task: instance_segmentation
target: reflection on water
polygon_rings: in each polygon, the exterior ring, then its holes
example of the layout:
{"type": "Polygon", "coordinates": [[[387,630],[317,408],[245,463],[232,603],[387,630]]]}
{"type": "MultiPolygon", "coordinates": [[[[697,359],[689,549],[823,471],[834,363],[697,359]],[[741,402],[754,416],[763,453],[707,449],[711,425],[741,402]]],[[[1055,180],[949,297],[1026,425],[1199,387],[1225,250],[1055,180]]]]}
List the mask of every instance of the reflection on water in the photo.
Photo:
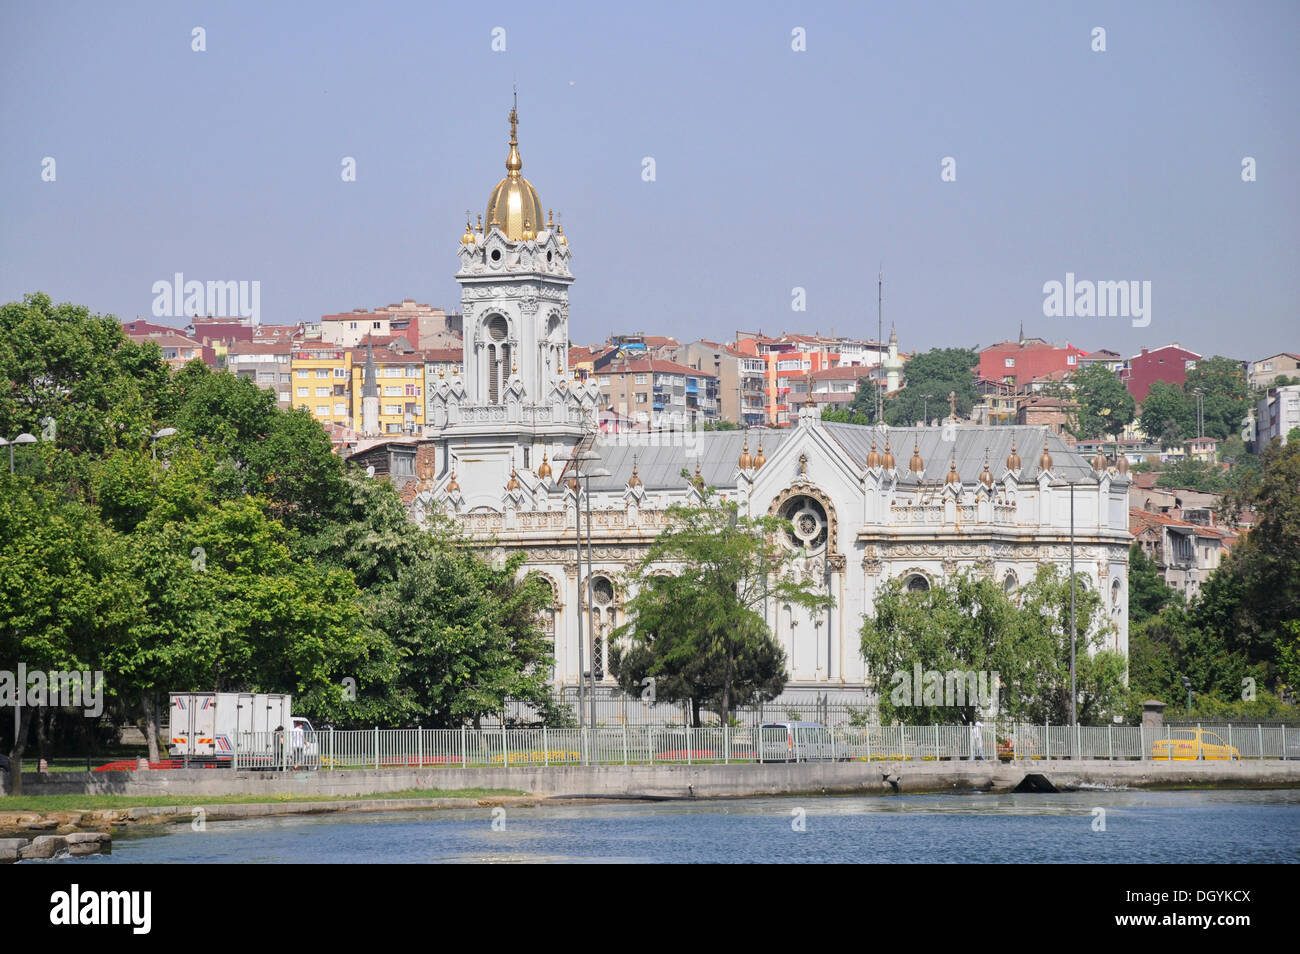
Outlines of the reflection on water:
{"type": "Polygon", "coordinates": [[[479,807],[441,811],[309,816],[208,823],[206,832],[193,832],[188,825],[130,831],[115,837],[113,855],[71,863],[259,863],[778,862],[953,863],[1092,862],[1151,863],[1182,862],[1264,863],[1300,861],[1300,791],[1165,792],[1098,790],[1050,795],[923,795],[855,797],[817,796],[734,800],[560,804],[531,808],[507,808],[503,830],[493,830],[492,808],[479,807]],[[804,831],[792,825],[802,814],[804,831]]]}

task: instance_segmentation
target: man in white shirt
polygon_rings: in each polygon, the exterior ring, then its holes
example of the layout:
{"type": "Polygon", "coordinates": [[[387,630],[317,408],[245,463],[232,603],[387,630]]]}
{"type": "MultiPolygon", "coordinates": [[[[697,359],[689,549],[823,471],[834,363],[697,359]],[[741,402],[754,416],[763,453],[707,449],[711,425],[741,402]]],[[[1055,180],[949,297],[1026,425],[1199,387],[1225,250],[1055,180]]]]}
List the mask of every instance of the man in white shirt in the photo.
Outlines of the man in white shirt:
{"type": "Polygon", "coordinates": [[[976,719],[971,728],[971,759],[984,760],[982,744],[982,722],[976,719]]]}
{"type": "Polygon", "coordinates": [[[295,723],[292,730],[292,745],[295,768],[302,765],[305,746],[305,734],[301,723],[295,723]]]}

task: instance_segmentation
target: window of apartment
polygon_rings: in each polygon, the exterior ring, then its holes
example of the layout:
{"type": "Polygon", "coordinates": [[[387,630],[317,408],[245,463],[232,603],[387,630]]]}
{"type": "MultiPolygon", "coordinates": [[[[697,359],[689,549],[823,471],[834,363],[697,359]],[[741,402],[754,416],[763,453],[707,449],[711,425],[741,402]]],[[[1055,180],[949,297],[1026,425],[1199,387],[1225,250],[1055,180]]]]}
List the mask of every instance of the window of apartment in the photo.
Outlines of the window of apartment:
{"type": "Polygon", "coordinates": [[[296,395],[299,397],[305,397],[309,396],[310,388],[306,387],[298,387],[296,390],[296,395]]]}
{"type": "Polygon", "coordinates": [[[414,476],[414,455],[401,454],[403,455],[394,455],[392,460],[393,466],[392,472],[396,476],[414,476]]]}
{"type": "Polygon", "coordinates": [[[610,385],[610,379],[609,375],[599,376],[598,382],[599,386],[606,387],[610,385]]]}
{"type": "Polygon", "coordinates": [[[402,411],[401,405],[393,404],[384,405],[384,415],[400,415],[402,411]]]}
{"type": "Polygon", "coordinates": [[[388,423],[385,429],[387,433],[400,433],[402,425],[397,423],[388,423]]]}
{"type": "Polygon", "coordinates": [[[291,401],[291,396],[290,392],[286,391],[280,391],[278,397],[279,401],[287,404],[291,401]]]}
{"type": "Polygon", "coordinates": [[[350,322],[350,330],[356,330],[358,325],[357,326],[357,322],[353,321],[354,322],[350,322]]]}
{"type": "Polygon", "coordinates": [[[334,377],[341,378],[345,378],[349,375],[347,369],[341,367],[337,367],[333,369],[334,371],[334,377]]]}
{"type": "Polygon", "coordinates": [[[389,385],[384,387],[384,395],[387,397],[402,396],[403,392],[403,388],[399,385],[389,385]]]}
{"type": "Polygon", "coordinates": [[[317,387],[315,390],[315,396],[320,397],[327,397],[331,395],[331,388],[327,387],[317,387]]]}
{"type": "Polygon", "coordinates": [[[380,329],[381,327],[381,322],[377,321],[372,322],[372,327],[375,329],[380,329]]]}
{"type": "Polygon", "coordinates": [[[639,385],[644,385],[647,383],[648,377],[646,374],[636,374],[634,377],[634,384],[639,385]]]}
{"type": "Polygon", "coordinates": [[[644,392],[637,392],[635,395],[636,403],[641,404],[647,403],[647,394],[644,392]]]}
{"type": "Polygon", "coordinates": [[[309,374],[308,370],[304,369],[296,369],[296,376],[299,378],[308,378],[309,374]]]}
{"type": "Polygon", "coordinates": [[[316,408],[316,412],[317,416],[325,417],[329,416],[329,405],[318,405],[316,408]]]}
{"type": "Polygon", "coordinates": [[[1067,365],[1075,365],[1077,362],[1077,355],[1073,354],[1069,354],[1067,357],[1067,365]]]}
{"type": "Polygon", "coordinates": [[[1004,366],[1008,368],[1015,367],[1015,357],[1008,357],[1004,359],[1004,366]]]}
{"type": "Polygon", "coordinates": [[[334,415],[345,415],[347,412],[346,404],[342,403],[335,403],[334,408],[334,415]]]}
{"type": "Polygon", "coordinates": [[[421,374],[421,368],[417,365],[411,365],[406,367],[404,376],[418,378],[421,374]]]}
{"type": "Polygon", "coordinates": [[[316,369],[315,374],[315,378],[326,378],[330,377],[330,369],[316,369]]]}

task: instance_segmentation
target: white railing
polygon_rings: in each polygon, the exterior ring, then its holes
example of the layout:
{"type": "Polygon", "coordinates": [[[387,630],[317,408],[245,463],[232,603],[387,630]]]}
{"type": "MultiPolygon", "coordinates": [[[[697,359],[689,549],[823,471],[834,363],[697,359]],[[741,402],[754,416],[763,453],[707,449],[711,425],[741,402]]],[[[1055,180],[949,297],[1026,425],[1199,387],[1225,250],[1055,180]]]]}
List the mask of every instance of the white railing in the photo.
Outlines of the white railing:
{"type": "Polygon", "coordinates": [[[273,771],[453,767],[514,767],[528,765],[710,763],[797,761],[1083,760],[1206,761],[1300,759],[1300,728],[1283,726],[1208,725],[1171,727],[1038,725],[1013,722],[983,725],[978,732],[962,725],[898,726],[822,726],[821,725],[701,727],[627,724],[595,728],[377,729],[342,730],[328,729],[304,733],[239,733],[233,754],[219,753],[216,762],[231,762],[233,769],[273,771]]]}

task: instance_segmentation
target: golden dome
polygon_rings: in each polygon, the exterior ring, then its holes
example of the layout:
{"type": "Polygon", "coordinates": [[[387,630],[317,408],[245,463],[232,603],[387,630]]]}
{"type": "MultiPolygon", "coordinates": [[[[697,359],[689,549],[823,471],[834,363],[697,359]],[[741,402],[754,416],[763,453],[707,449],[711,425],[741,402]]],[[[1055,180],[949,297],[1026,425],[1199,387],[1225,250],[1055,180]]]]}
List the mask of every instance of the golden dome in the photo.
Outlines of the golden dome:
{"type": "Polygon", "coordinates": [[[1127,475],[1130,469],[1130,465],[1126,456],[1122,454],[1119,454],[1116,466],[1117,473],[1121,475],[1127,475]]]}
{"type": "Polygon", "coordinates": [[[520,489],[520,483],[518,479],[516,470],[512,468],[510,479],[506,486],[506,491],[514,491],[520,489]]]}
{"type": "Polygon", "coordinates": [[[1023,464],[1018,454],[1014,440],[1013,441],[1011,451],[1006,460],[1006,468],[1011,471],[1019,470],[1023,464]]]}
{"type": "Polygon", "coordinates": [[[512,108],[509,119],[511,125],[510,150],[506,163],[507,175],[495,187],[488,201],[487,212],[490,227],[494,223],[512,242],[535,238],[537,225],[543,221],[541,203],[537,192],[530,182],[521,175],[522,163],[518,150],[517,129],[518,122],[516,109],[512,108]]]}
{"type": "Polygon", "coordinates": [[[871,445],[871,449],[866,459],[866,466],[869,468],[877,468],[881,466],[882,457],[877,450],[877,445],[874,436],[871,445]]]}
{"type": "Polygon", "coordinates": [[[467,212],[467,217],[466,230],[462,237],[461,242],[464,245],[471,245],[476,244],[477,239],[469,218],[470,213],[467,212]]]}
{"type": "Polygon", "coordinates": [[[447,494],[459,492],[460,488],[455,476],[455,471],[453,467],[451,476],[445,488],[447,494]]]}
{"type": "Polygon", "coordinates": [[[989,488],[993,487],[994,477],[989,467],[987,449],[983,469],[980,474],[978,479],[980,483],[989,488]]]}
{"type": "Polygon", "coordinates": [[[548,460],[547,454],[544,450],[543,460],[537,472],[538,477],[543,478],[549,478],[552,474],[552,469],[548,460]]]}
{"type": "Polygon", "coordinates": [[[909,470],[916,475],[924,471],[924,462],[919,453],[919,442],[914,443],[914,452],[909,463],[909,470]]]}
{"type": "Polygon", "coordinates": [[[766,460],[765,456],[764,456],[762,443],[760,439],[755,457],[753,459],[753,467],[755,470],[760,468],[765,464],[766,460]]]}
{"type": "Polygon", "coordinates": [[[1038,462],[1039,471],[1050,471],[1053,467],[1053,458],[1045,445],[1038,462]]]}
{"type": "Polygon", "coordinates": [[[637,460],[634,454],[634,463],[633,470],[628,482],[628,487],[633,488],[640,487],[642,482],[638,475],[637,468],[637,460]]]}
{"type": "Polygon", "coordinates": [[[960,477],[955,466],[955,459],[952,459],[950,466],[950,470],[947,476],[946,481],[947,484],[960,484],[961,482],[960,477]]]}
{"type": "Polygon", "coordinates": [[[896,468],[896,459],[892,452],[889,439],[886,437],[885,450],[882,460],[882,465],[885,469],[892,470],[896,468]]]}
{"type": "Polygon", "coordinates": [[[738,467],[742,470],[749,470],[753,465],[753,460],[749,453],[747,436],[746,436],[738,463],[738,467]]]}

